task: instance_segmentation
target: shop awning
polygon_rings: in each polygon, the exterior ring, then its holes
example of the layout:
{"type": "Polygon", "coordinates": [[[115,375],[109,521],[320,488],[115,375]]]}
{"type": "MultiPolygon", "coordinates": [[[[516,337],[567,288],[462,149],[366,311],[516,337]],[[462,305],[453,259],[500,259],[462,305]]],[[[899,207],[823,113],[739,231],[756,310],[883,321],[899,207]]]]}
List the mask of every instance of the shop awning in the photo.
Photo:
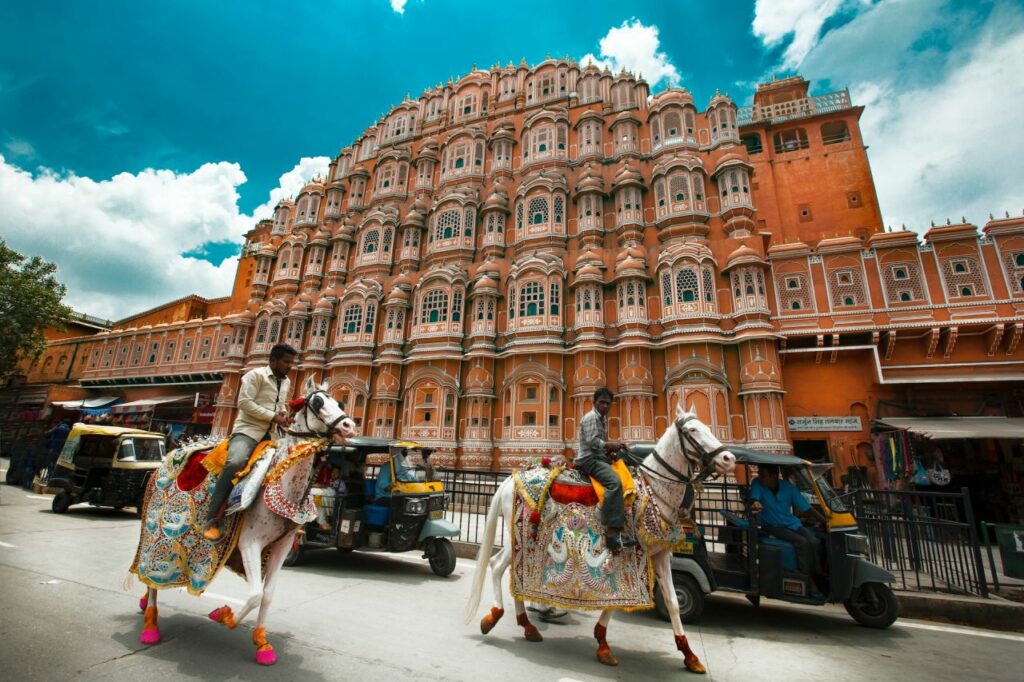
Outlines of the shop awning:
{"type": "Polygon", "coordinates": [[[876,420],[880,423],[888,426],[913,432],[934,440],[955,439],[1024,439],[1024,418],[992,417],[935,417],[933,418],[888,418],[876,420]]]}
{"type": "Polygon", "coordinates": [[[65,401],[55,401],[50,404],[71,410],[79,410],[84,408],[93,409],[102,407],[115,402],[120,399],[115,396],[103,396],[79,400],[65,401]]]}
{"type": "Polygon", "coordinates": [[[166,396],[138,400],[125,403],[116,406],[111,409],[112,414],[135,413],[152,411],[155,406],[167,403],[194,400],[193,396],[166,396]]]}

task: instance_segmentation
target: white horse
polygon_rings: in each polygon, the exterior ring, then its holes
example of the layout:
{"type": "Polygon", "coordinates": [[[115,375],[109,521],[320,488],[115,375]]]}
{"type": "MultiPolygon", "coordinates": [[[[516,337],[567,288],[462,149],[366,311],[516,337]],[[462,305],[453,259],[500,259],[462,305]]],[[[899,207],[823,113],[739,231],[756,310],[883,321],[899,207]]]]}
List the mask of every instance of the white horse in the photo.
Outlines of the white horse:
{"type": "MultiPolygon", "coordinates": [[[[679,406],[676,419],[659,440],[653,453],[645,458],[638,471],[656,498],[664,521],[671,527],[678,527],[690,510],[681,508],[687,488],[698,475],[691,473],[691,458],[702,462],[706,475],[713,471],[721,476],[730,473],[735,469],[735,458],[697,417],[692,408],[685,412],[679,406]]],[[[493,608],[481,621],[481,633],[487,634],[504,613],[502,587],[503,576],[512,559],[512,543],[506,544],[495,556],[491,556],[499,516],[505,519],[508,538],[512,537],[513,500],[517,493],[514,479],[510,476],[499,487],[491,502],[477,559],[477,565],[465,619],[467,623],[473,619],[479,607],[483,585],[489,564],[491,570],[494,596],[493,608]]],[[[677,647],[683,654],[686,668],[692,672],[705,673],[704,667],[687,642],[682,623],[671,570],[671,550],[662,546],[647,546],[658,582],[668,608],[677,647]]],[[[603,664],[614,665],[618,663],[606,641],[607,627],[614,609],[604,609],[593,632],[598,643],[597,658],[603,664]]],[[[531,641],[541,641],[542,637],[528,618],[523,599],[514,599],[517,623],[524,628],[524,636],[531,641]]],[[[638,495],[645,495],[644,486],[638,486],[638,495]]]]}
{"type": "MultiPolygon", "coordinates": [[[[263,487],[250,507],[242,512],[241,525],[235,550],[239,554],[249,590],[248,598],[237,615],[226,605],[211,612],[208,617],[233,629],[258,605],[259,611],[252,639],[257,648],[256,662],[265,666],[276,662],[276,653],[266,639],[265,621],[280,568],[293,543],[300,524],[296,521],[306,510],[316,455],[325,448],[327,440],[335,436],[346,438],[355,435],[357,427],[335,400],[326,393],[326,384],[318,386],[309,378],[304,387],[305,398],[291,403],[296,420],[279,441],[263,487]],[[269,507],[264,493],[272,487],[269,507]]],[[[144,625],[140,638],[142,644],[156,644],[161,640],[157,619],[157,587],[147,571],[140,567],[138,553],[132,569],[148,586],[147,592],[139,601],[144,614],[144,625]]],[[[201,536],[201,519],[193,518],[197,507],[180,522],[190,525],[188,532],[201,536]]],[[[143,527],[140,552],[146,538],[151,495],[149,491],[142,511],[143,527]]],[[[226,534],[220,542],[230,542],[226,534]]],[[[166,523],[166,512],[159,522],[166,523]]],[[[158,567],[149,567],[157,575],[158,567]]]]}

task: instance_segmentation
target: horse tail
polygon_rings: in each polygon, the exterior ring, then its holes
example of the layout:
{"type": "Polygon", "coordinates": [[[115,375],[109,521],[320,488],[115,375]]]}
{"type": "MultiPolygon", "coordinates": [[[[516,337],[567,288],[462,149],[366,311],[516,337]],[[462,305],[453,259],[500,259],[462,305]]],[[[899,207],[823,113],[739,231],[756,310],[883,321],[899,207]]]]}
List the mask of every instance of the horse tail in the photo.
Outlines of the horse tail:
{"type": "Polygon", "coordinates": [[[503,489],[512,481],[510,476],[503,484],[499,486],[493,497],[488,510],[484,532],[478,552],[476,569],[471,589],[470,599],[468,603],[463,622],[468,623],[472,621],[479,607],[484,582],[487,574],[489,561],[491,556],[498,523],[501,516],[500,509],[500,503],[503,489]]]}

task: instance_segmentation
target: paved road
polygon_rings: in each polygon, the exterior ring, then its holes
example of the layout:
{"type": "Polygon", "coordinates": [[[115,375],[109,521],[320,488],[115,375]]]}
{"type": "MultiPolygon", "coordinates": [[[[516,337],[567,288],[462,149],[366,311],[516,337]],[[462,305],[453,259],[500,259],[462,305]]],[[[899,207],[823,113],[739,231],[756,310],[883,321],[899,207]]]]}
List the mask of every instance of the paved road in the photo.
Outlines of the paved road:
{"type": "MultiPolygon", "coordinates": [[[[4,678],[24,682],[36,680],[242,679],[247,680],[436,680],[499,681],[688,679],[667,626],[647,612],[613,618],[608,637],[621,666],[609,669],[594,661],[593,614],[570,614],[565,624],[539,624],[545,643],[526,643],[508,615],[487,638],[460,620],[474,566],[462,559],[452,577],[440,580],[417,555],[364,555],[325,551],[311,554],[303,566],[284,570],[267,628],[280,657],[277,666],[264,669],[254,664],[249,622],[232,632],[207,620],[205,614],[222,603],[239,604],[246,590],[242,580],[226,571],[200,599],[175,590],[160,595],[163,642],[147,649],[137,642],[142,620],[135,603],[141,589],[125,593],[121,587],[137,541],[138,523],[131,513],[75,506],[66,516],[51,513],[50,499],[3,485],[0,489],[0,655],[4,678]]],[[[768,605],[756,610],[740,598],[716,595],[710,598],[702,623],[689,627],[690,640],[708,667],[711,680],[957,680],[962,679],[1019,680],[1024,636],[902,620],[885,632],[857,627],[841,609],[768,605]]]]}

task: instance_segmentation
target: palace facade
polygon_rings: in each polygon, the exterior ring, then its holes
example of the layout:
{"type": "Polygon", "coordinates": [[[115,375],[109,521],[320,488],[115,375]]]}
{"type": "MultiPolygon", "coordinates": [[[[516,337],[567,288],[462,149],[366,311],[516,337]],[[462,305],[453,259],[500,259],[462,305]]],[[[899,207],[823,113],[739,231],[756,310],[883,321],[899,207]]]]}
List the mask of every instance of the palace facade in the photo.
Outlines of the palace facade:
{"type": "MultiPolygon", "coordinates": [[[[629,441],[653,441],[666,428],[677,404],[692,405],[723,442],[832,461],[839,471],[871,465],[871,421],[884,416],[944,413],[1020,416],[1024,374],[1024,218],[993,219],[981,230],[963,222],[916,231],[884,229],[856,107],[845,91],[812,96],[801,77],[763,83],[746,109],[719,93],[700,108],[686,89],[668,89],[652,97],[644,80],[562,60],[475,71],[398,105],[334,158],[327,177],[314,179],[249,232],[231,296],[209,302],[194,296],[130,318],[93,337],[54,341],[44,364],[75,353],[71,374],[83,396],[104,393],[130,400],[207,391],[212,402],[214,432],[229,432],[240,374],[266,362],[271,345],[284,341],[301,350],[294,386],[311,376],[327,382],[369,436],[413,438],[437,447],[451,466],[506,470],[535,455],[571,453],[578,426],[596,388],[607,385],[618,395],[610,420],[611,437],[629,441]]],[[[29,381],[52,382],[43,365],[33,370],[29,381]]]]}

